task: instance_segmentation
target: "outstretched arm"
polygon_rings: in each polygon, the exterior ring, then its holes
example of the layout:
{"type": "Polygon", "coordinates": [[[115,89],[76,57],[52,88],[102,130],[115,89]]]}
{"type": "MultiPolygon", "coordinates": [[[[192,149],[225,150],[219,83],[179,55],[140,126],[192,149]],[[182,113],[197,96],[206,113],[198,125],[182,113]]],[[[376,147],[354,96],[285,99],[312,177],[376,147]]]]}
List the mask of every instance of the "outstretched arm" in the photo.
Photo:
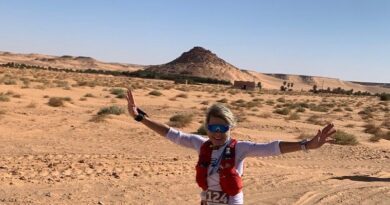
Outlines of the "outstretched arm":
{"type": "MultiPolygon", "coordinates": [[[[146,116],[144,116],[143,120],[140,122],[142,123],[152,130],[159,134],[163,136],[166,136],[169,130],[169,126],[165,124],[157,122],[153,120],[146,116]]],[[[132,93],[130,89],[128,89],[127,93],[128,109],[129,114],[134,118],[139,114],[137,110],[137,107],[132,93]]]]}
{"type": "MultiPolygon", "coordinates": [[[[318,130],[318,132],[316,136],[309,141],[307,142],[306,147],[308,149],[316,149],[320,147],[325,143],[334,142],[334,141],[331,137],[336,131],[333,124],[329,124],[322,129],[323,130],[318,130]],[[330,138],[332,139],[327,139],[330,138]]],[[[300,142],[283,142],[282,140],[279,144],[280,150],[282,154],[285,153],[293,152],[302,150],[301,147],[300,142]]]]}

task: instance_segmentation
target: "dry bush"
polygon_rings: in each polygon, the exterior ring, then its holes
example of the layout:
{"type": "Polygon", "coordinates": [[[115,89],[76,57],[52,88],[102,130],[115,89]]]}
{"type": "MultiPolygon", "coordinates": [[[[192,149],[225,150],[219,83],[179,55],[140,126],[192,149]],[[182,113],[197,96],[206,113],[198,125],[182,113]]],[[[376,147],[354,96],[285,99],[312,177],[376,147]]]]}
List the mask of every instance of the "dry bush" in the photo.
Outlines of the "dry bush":
{"type": "Polygon", "coordinates": [[[332,110],[335,112],[340,112],[344,111],[340,108],[336,108],[332,110]]]}
{"type": "Polygon", "coordinates": [[[306,121],[312,124],[319,125],[325,125],[329,123],[328,121],[323,119],[324,118],[318,115],[313,115],[309,117],[306,121]]]}
{"type": "Polygon", "coordinates": [[[277,109],[272,112],[283,115],[288,115],[290,113],[290,109],[286,108],[282,108],[284,109],[277,109]]]}
{"type": "Polygon", "coordinates": [[[354,111],[349,107],[345,107],[344,110],[349,112],[354,111]]]}
{"type": "Polygon", "coordinates": [[[327,112],[329,111],[328,107],[324,104],[314,105],[316,104],[309,104],[311,105],[310,108],[311,111],[320,112],[327,112]]]}
{"type": "Polygon", "coordinates": [[[184,93],[182,93],[175,96],[178,98],[188,98],[188,95],[184,93]]]}
{"type": "Polygon", "coordinates": [[[200,127],[197,129],[196,134],[203,135],[207,135],[207,131],[204,124],[202,123],[200,127]]]}
{"type": "Polygon", "coordinates": [[[63,100],[64,102],[64,99],[60,97],[51,97],[50,99],[49,97],[48,105],[54,107],[59,107],[64,105],[63,100]]]}
{"type": "Polygon", "coordinates": [[[87,93],[83,96],[86,97],[96,97],[94,95],[90,93],[87,93]]]}
{"type": "Polygon", "coordinates": [[[6,114],[6,110],[0,110],[0,115],[2,115],[6,114]]]}
{"type": "Polygon", "coordinates": [[[267,105],[271,106],[275,104],[276,103],[272,100],[267,100],[266,103],[267,105]]]}
{"type": "Polygon", "coordinates": [[[228,103],[228,99],[224,98],[221,99],[216,101],[216,102],[221,103],[228,103]]]}
{"type": "Polygon", "coordinates": [[[346,125],[345,126],[345,127],[350,128],[352,128],[356,126],[353,124],[348,124],[346,125]]]}
{"type": "Polygon", "coordinates": [[[299,117],[298,113],[294,112],[296,113],[292,113],[285,119],[290,120],[299,120],[300,119],[300,115],[299,117]]]}
{"type": "Polygon", "coordinates": [[[80,96],[79,101],[86,101],[88,99],[84,97],[81,97],[80,96]]]}
{"type": "Polygon", "coordinates": [[[51,97],[50,99],[49,97],[48,105],[54,107],[59,107],[64,105],[64,101],[66,101],[70,102],[71,100],[71,98],[69,97],[51,97]]]}
{"type": "Polygon", "coordinates": [[[277,102],[285,103],[285,101],[286,101],[284,97],[281,97],[277,99],[277,102]]]}
{"type": "Polygon", "coordinates": [[[149,91],[148,95],[157,96],[161,96],[162,94],[160,91],[154,90],[150,92],[149,91]]]}
{"type": "Polygon", "coordinates": [[[116,95],[116,98],[121,98],[121,99],[126,97],[126,95],[127,95],[125,90],[120,88],[113,88],[111,89],[110,90],[110,94],[112,94],[116,95]]]}
{"type": "Polygon", "coordinates": [[[369,124],[366,124],[362,127],[366,128],[364,130],[365,133],[374,134],[380,132],[380,127],[379,127],[372,123],[367,123],[369,124]]]}
{"type": "Polygon", "coordinates": [[[193,116],[192,114],[178,114],[173,116],[169,119],[169,120],[168,124],[173,127],[181,128],[186,126],[190,124],[192,122],[193,116]]]}
{"type": "Polygon", "coordinates": [[[0,102],[6,102],[10,101],[9,97],[7,97],[9,96],[3,93],[0,93],[0,102]]]}
{"type": "Polygon", "coordinates": [[[345,145],[355,145],[359,144],[355,136],[351,134],[349,134],[343,131],[339,130],[337,130],[333,137],[335,140],[334,144],[345,145]]]}
{"type": "Polygon", "coordinates": [[[201,104],[204,105],[208,105],[210,103],[207,101],[202,101],[201,104]]]}
{"type": "Polygon", "coordinates": [[[120,107],[116,105],[112,105],[114,106],[106,107],[101,108],[97,114],[98,115],[119,115],[124,113],[124,108],[120,107]]]}
{"type": "Polygon", "coordinates": [[[305,108],[303,107],[298,107],[296,110],[296,112],[305,112],[305,108]]]}
{"type": "Polygon", "coordinates": [[[258,115],[257,116],[261,118],[266,118],[264,119],[271,117],[271,114],[267,112],[263,112],[265,113],[262,113],[258,115]]]}

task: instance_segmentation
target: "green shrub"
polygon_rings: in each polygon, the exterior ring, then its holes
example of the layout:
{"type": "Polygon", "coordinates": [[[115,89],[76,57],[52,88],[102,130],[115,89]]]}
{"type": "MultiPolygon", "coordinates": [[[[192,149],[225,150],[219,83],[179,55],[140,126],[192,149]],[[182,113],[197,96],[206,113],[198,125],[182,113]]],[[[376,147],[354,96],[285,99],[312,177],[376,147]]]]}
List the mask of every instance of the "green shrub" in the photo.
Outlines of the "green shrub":
{"type": "Polygon", "coordinates": [[[349,134],[343,131],[337,130],[333,137],[335,140],[335,144],[344,145],[355,145],[359,144],[355,136],[351,134],[349,134]]]}
{"type": "Polygon", "coordinates": [[[97,114],[98,115],[111,115],[109,114],[115,115],[119,115],[124,113],[124,109],[118,106],[114,105],[113,106],[107,107],[105,107],[101,108],[97,114]]]}
{"type": "Polygon", "coordinates": [[[160,91],[154,90],[150,92],[149,91],[148,95],[159,96],[163,95],[162,94],[160,91]]]}
{"type": "Polygon", "coordinates": [[[172,116],[169,120],[169,125],[174,127],[181,128],[186,126],[190,124],[192,120],[193,116],[194,115],[188,114],[179,114],[172,116]]]}

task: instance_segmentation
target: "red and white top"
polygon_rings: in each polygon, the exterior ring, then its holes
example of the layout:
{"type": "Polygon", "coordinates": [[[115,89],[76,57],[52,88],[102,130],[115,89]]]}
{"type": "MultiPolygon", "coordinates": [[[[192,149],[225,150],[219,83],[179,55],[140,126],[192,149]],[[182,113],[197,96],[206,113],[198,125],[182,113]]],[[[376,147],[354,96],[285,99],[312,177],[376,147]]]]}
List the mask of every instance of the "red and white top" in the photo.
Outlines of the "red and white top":
{"type": "MultiPolygon", "coordinates": [[[[279,146],[280,141],[275,141],[268,143],[258,143],[246,141],[238,141],[235,148],[235,167],[241,177],[243,173],[243,162],[246,157],[260,157],[273,156],[281,154],[279,146]]],[[[170,140],[175,143],[183,146],[188,148],[195,149],[199,154],[202,144],[208,140],[200,135],[184,133],[173,128],[170,128],[166,136],[170,140]]],[[[219,163],[225,146],[223,146],[217,150],[212,150],[211,161],[211,165],[208,169],[208,173],[212,173],[207,177],[207,182],[209,190],[222,191],[219,181],[219,175],[217,171],[219,166],[219,163]]],[[[243,195],[242,191],[234,196],[229,196],[229,205],[238,204],[244,204],[243,195]]],[[[206,194],[203,190],[200,198],[204,199],[206,194]]]]}

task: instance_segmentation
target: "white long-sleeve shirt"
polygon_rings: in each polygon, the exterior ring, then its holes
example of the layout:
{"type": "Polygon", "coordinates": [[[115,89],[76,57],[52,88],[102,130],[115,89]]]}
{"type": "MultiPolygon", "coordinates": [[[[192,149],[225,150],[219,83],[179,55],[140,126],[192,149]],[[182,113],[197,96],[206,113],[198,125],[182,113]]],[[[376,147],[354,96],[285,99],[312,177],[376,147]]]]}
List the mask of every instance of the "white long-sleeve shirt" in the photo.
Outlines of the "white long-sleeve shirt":
{"type": "MultiPolygon", "coordinates": [[[[272,156],[281,154],[279,145],[280,141],[275,141],[268,143],[257,143],[246,141],[238,141],[235,148],[235,167],[241,177],[243,173],[243,160],[247,157],[259,157],[272,156]]],[[[179,131],[173,128],[170,128],[166,136],[170,140],[175,143],[183,146],[188,148],[195,149],[199,153],[202,145],[207,139],[199,135],[194,134],[190,134],[179,131]]],[[[219,181],[219,175],[216,171],[219,166],[219,160],[225,147],[222,147],[217,150],[212,151],[211,161],[211,165],[208,169],[208,173],[212,173],[207,177],[208,189],[216,191],[222,191],[219,181]]],[[[243,191],[234,196],[229,196],[229,205],[238,204],[243,204],[243,191]]],[[[202,192],[200,197],[203,199],[206,193],[202,192]]]]}

